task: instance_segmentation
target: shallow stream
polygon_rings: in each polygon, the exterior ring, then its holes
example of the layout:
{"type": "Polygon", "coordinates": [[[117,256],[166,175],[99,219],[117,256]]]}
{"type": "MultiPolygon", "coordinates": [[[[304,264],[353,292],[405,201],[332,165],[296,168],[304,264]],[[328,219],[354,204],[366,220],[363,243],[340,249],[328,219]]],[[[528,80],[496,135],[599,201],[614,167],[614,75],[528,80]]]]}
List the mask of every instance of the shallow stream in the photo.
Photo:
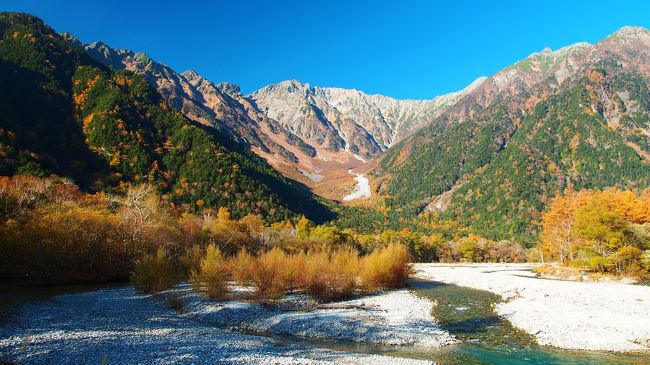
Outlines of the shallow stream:
{"type": "Polygon", "coordinates": [[[411,288],[416,294],[437,302],[433,313],[441,326],[461,340],[460,344],[432,350],[353,343],[345,343],[325,340],[305,339],[282,335],[264,334],[275,339],[281,345],[295,344],[346,351],[431,360],[441,365],[518,364],[607,365],[650,365],[650,354],[625,354],[591,351],[568,351],[537,345],[534,338],[526,333],[513,327],[509,322],[495,313],[494,306],[502,300],[498,295],[485,291],[442,283],[418,280],[411,283],[411,288]]]}
{"type": "MultiPolygon", "coordinates": [[[[635,365],[650,364],[650,354],[620,354],[601,352],[579,351],[566,351],[537,345],[533,337],[515,328],[507,321],[495,314],[494,305],[501,301],[500,297],[489,292],[463,287],[427,281],[412,281],[411,288],[416,294],[437,302],[433,313],[442,327],[457,337],[462,343],[440,349],[420,349],[351,343],[346,343],[324,340],[307,340],[290,336],[282,336],[270,334],[260,334],[275,340],[277,346],[298,345],[315,348],[325,348],[352,352],[380,354],[392,356],[432,360],[442,365],[509,364],[566,364],[570,365],[603,364],[608,365],[630,364],[635,365]]],[[[10,314],[16,305],[26,301],[47,300],[54,295],[96,290],[99,286],[52,287],[46,288],[28,288],[11,285],[0,285],[3,296],[0,305],[0,325],[10,318],[10,314]]],[[[395,359],[395,364],[399,364],[399,359],[395,359]]]]}
{"type": "Polygon", "coordinates": [[[650,354],[619,354],[603,352],[559,350],[537,345],[533,337],[515,328],[506,320],[495,314],[494,307],[501,299],[498,295],[485,291],[433,282],[417,281],[412,284],[413,290],[418,294],[438,302],[433,312],[441,326],[456,336],[463,343],[439,351],[429,357],[443,364],[572,364],[576,365],[591,364],[650,364],[650,354]]]}

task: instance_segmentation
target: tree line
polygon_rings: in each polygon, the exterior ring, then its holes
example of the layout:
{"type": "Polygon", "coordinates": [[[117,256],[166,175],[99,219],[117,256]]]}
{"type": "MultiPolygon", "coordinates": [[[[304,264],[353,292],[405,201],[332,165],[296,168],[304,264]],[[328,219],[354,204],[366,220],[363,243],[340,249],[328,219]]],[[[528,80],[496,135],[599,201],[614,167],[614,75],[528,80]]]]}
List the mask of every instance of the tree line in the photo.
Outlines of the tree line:
{"type": "Polygon", "coordinates": [[[376,233],[361,233],[349,228],[339,228],[333,223],[317,225],[303,216],[269,224],[259,215],[249,214],[240,218],[232,217],[226,206],[218,209],[203,208],[200,215],[175,210],[165,203],[153,185],[132,185],[125,188],[122,194],[86,193],[68,179],[54,176],[43,178],[26,175],[0,177],[0,260],[2,277],[19,279],[36,283],[66,283],[126,280],[132,279],[138,262],[162,254],[180,272],[176,279],[188,279],[191,272],[196,272],[201,258],[211,246],[227,258],[234,257],[244,252],[255,257],[275,250],[283,253],[288,259],[301,254],[325,252],[329,260],[337,261],[335,253],[364,257],[390,246],[403,247],[408,261],[506,261],[525,261],[526,253],[522,246],[509,242],[493,242],[476,235],[470,235],[449,239],[439,233],[426,233],[408,230],[386,230],[376,233]]]}

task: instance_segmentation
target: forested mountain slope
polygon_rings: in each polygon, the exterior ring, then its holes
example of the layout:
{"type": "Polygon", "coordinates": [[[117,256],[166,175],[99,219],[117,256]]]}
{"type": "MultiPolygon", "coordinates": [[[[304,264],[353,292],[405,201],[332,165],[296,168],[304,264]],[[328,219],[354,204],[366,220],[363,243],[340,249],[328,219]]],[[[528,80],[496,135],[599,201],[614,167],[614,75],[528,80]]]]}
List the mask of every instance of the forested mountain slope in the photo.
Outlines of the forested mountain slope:
{"type": "Polygon", "coordinates": [[[172,209],[178,211],[199,211],[204,208],[228,207],[235,217],[251,213],[263,215],[269,221],[284,219],[300,212],[319,220],[331,217],[328,209],[313,197],[307,189],[281,175],[263,160],[219,129],[206,127],[189,120],[171,107],[143,77],[128,71],[111,70],[97,62],[35,17],[23,14],[1,13],[0,18],[0,102],[0,174],[30,173],[40,175],[51,173],[70,177],[87,189],[119,192],[125,184],[150,182],[158,188],[172,209]]]}
{"type": "Polygon", "coordinates": [[[530,239],[536,232],[540,213],[555,194],[569,186],[576,188],[600,188],[610,186],[629,188],[644,187],[650,183],[650,126],[648,82],[650,78],[650,32],[642,28],[625,27],[596,45],[578,44],[553,52],[547,49],[513,65],[492,76],[426,127],[388,151],[374,172],[381,184],[380,190],[388,207],[402,211],[407,216],[426,209],[441,212],[444,217],[454,218],[490,238],[517,238],[530,239]]]}
{"type": "MultiPolygon", "coordinates": [[[[256,147],[263,151],[278,154],[290,161],[297,161],[297,157],[292,153],[269,137],[259,124],[267,123],[274,124],[273,120],[265,120],[263,116],[258,115],[241,94],[238,86],[226,83],[214,84],[192,71],[178,73],[164,64],[154,61],[144,53],[112,48],[100,41],[85,45],[80,42],[73,36],[66,33],[65,37],[91,57],[115,70],[125,69],[141,75],[158,91],[169,104],[181,112],[189,119],[230,134],[241,143],[256,147]]],[[[287,144],[299,145],[309,154],[315,153],[307,146],[302,146],[299,138],[282,130],[276,123],[269,128],[278,132],[287,144]]]]}
{"type": "Polygon", "coordinates": [[[428,210],[492,239],[517,239],[534,243],[540,216],[554,196],[569,187],[579,189],[615,186],[628,189],[645,188],[650,182],[650,32],[644,28],[626,27],[595,44],[580,43],[554,51],[544,49],[488,78],[480,78],[462,91],[427,100],[402,100],[345,89],[317,87],[295,81],[280,82],[244,96],[235,84],[210,82],[193,71],[179,73],[141,53],[114,49],[100,42],[84,45],[71,35],[58,35],[37,18],[26,15],[3,13],[0,19],[0,83],[0,174],[57,174],[70,177],[87,190],[120,192],[127,183],[154,183],[172,208],[180,212],[227,206],[237,218],[249,213],[262,214],[272,222],[301,212],[319,221],[333,215],[307,188],[289,179],[295,177],[323,196],[340,200],[353,183],[349,169],[372,169],[373,198],[365,205],[377,208],[364,211],[346,210],[345,225],[356,224],[374,229],[409,227],[417,214],[428,210]]]}

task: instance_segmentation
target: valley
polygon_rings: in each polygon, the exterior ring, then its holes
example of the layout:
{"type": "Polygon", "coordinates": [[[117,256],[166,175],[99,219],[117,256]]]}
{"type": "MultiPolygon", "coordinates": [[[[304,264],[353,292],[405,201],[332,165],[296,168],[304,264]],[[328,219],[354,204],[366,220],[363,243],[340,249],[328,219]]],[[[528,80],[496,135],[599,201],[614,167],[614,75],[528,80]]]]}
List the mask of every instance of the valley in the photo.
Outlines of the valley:
{"type": "Polygon", "coordinates": [[[347,172],[355,175],[355,180],[357,184],[354,189],[351,193],[343,197],[343,201],[349,201],[357,199],[366,197],[366,198],[371,196],[370,184],[368,178],[363,174],[358,174],[354,173],[354,169],[351,169],[347,172]]]}
{"type": "Polygon", "coordinates": [[[228,13],[221,10],[238,4],[202,4],[214,18],[200,22],[202,11],[176,16],[172,27],[147,9],[139,14],[142,24],[128,17],[110,29],[123,36],[114,38],[98,25],[81,25],[20,12],[0,12],[0,364],[80,363],[121,364],[328,364],[647,364],[650,345],[648,314],[650,271],[650,30],[641,26],[617,26],[584,42],[568,42],[521,57],[521,43],[506,66],[473,67],[498,56],[502,39],[491,39],[475,57],[461,57],[473,44],[462,37],[483,35],[460,27],[419,43],[407,39],[439,23],[428,20],[421,30],[396,27],[410,35],[394,43],[376,40],[365,62],[351,58],[355,50],[372,44],[351,44],[351,28],[363,16],[340,27],[312,27],[326,7],[279,22],[255,12],[275,12],[287,5],[228,13]],[[462,70],[490,70],[486,76],[466,75],[459,91],[443,93],[449,86],[417,84],[407,76],[421,59],[409,56],[411,51],[427,49],[430,64],[415,78],[423,84],[432,73],[441,84],[462,70]],[[355,81],[364,79],[410,90],[419,98],[398,98],[354,89],[355,81]],[[346,88],[325,86],[347,72],[346,88]],[[345,51],[324,46],[333,40],[348,47],[345,51]],[[157,31],[143,40],[133,29],[157,31]],[[311,74],[320,85],[297,80],[311,74]],[[133,51],[112,44],[133,44],[133,51]],[[447,69],[429,66],[447,62],[447,69]]]}
{"type": "Polygon", "coordinates": [[[539,217],[550,198],[570,185],[581,189],[614,186],[625,189],[643,186],[649,182],[648,165],[647,101],[643,98],[648,72],[646,57],[650,43],[650,34],[646,29],[626,27],[595,44],[579,43],[553,51],[547,48],[509,66],[489,77],[481,77],[460,91],[425,100],[400,100],[380,95],[368,95],[356,90],[314,86],[294,80],[284,81],[266,86],[245,96],[235,84],[210,82],[193,70],[179,73],[141,53],[113,48],[101,42],[84,45],[71,35],[69,39],[96,60],[114,69],[124,69],[143,75],[168,103],[192,120],[228,133],[287,177],[300,182],[322,197],[345,203],[345,197],[356,185],[355,175],[347,174],[348,169],[362,170],[372,182],[374,198],[363,205],[399,212],[401,219],[407,220],[434,206],[433,202],[442,199],[444,209],[433,209],[444,218],[457,220],[490,239],[514,238],[532,243],[538,233],[539,217]],[[598,175],[589,173],[590,166],[603,166],[598,175]],[[562,149],[561,156],[551,150],[551,145],[562,149]],[[542,127],[540,123],[549,124],[551,129],[542,127]],[[481,185],[483,192],[475,196],[481,185]]]}
{"type": "Polygon", "coordinates": [[[88,53],[92,58],[114,69],[124,69],[143,75],[168,103],[178,109],[188,118],[199,123],[228,132],[286,176],[307,185],[318,195],[341,202],[346,187],[354,183],[344,172],[361,166],[378,157],[390,147],[418,129],[430,123],[434,118],[480,85],[487,78],[481,77],[464,89],[429,100],[400,100],[380,95],[368,95],[356,90],[314,87],[295,80],[285,81],[267,86],[248,95],[242,95],[238,85],[226,83],[213,83],[192,70],[179,73],[141,53],[113,48],[100,41],[85,45],[70,34],[64,34],[71,42],[88,53]]]}

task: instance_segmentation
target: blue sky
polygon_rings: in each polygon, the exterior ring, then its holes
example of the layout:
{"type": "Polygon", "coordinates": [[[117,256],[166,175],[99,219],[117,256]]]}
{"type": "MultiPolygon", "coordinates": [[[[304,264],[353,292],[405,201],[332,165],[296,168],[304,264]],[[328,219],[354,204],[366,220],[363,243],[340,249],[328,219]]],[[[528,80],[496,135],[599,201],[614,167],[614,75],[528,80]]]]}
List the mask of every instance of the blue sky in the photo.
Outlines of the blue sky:
{"type": "Polygon", "coordinates": [[[249,1],[245,0],[217,1],[96,1],[2,0],[0,10],[29,12],[42,18],[59,32],[70,31],[84,42],[101,40],[114,47],[141,51],[179,71],[193,69],[214,82],[227,81],[239,84],[246,93],[270,83],[293,78],[314,85],[354,88],[370,93],[379,93],[400,98],[426,99],[462,88],[481,75],[489,75],[547,46],[553,49],[581,41],[596,42],[624,25],[650,26],[650,1],[494,1],[490,2],[468,1],[319,1],[249,1]]]}

